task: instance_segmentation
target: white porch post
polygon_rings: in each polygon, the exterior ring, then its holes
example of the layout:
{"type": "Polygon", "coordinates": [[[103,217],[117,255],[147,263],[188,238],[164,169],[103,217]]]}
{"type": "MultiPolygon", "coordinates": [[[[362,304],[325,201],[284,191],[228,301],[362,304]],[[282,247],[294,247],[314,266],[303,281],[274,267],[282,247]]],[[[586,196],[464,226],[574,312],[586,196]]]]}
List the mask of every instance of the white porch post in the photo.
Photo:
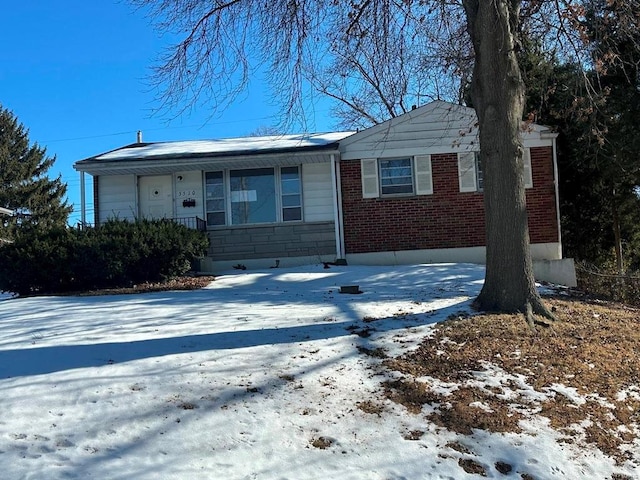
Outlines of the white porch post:
{"type": "Polygon", "coordinates": [[[344,251],[343,221],[342,218],[342,202],[340,176],[339,164],[336,160],[335,154],[331,154],[332,187],[334,196],[334,220],[335,230],[336,252],[336,260],[342,260],[345,258],[344,251]]]}
{"type": "Polygon", "coordinates": [[[81,201],[81,220],[82,228],[86,227],[86,210],[85,187],[85,172],[81,170],[80,175],[80,179],[81,201]]]}

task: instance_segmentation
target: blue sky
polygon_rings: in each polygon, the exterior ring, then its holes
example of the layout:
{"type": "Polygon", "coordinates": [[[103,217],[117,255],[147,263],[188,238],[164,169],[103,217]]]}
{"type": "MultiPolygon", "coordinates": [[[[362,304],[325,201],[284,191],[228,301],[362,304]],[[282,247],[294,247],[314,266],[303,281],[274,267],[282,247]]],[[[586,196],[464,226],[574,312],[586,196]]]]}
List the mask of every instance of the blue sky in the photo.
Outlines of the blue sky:
{"type": "MultiPolygon", "coordinates": [[[[211,118],[207,108],[201,108],[173,120],[152,113],[158,104],[147,80],[155,60],[171,42],[170,38],[162,37],[155,31],[142,11],[137,11],[124,1],[106,0],[95,1],[65,0],[24,0],[3,6],[0,22],[0,105],[12,111],[29,131],[30,141],[46,147],[48,155],[58,157],[48,176],[56,177],[59,173],[68,185],[68,200],[75,208],[69,223],[74,224],[80,219],[80,176],[71,168],[75,161],[134,142],[137,130],[142,130],[144,141],[163,141],[243,136],[277,123],[277,108],[272,105],[270,94],[258,77],[253,80],[249,91],[221,115],[211,118]]],[[[332,130],[334,125],[329,118],[328,106],[318,106],[313,113],[316,117],[307,119],[309,130],[319,132],[332,130]]],[[[88,221],[93,219],[90,190],[87,191],[88,221]]]]}

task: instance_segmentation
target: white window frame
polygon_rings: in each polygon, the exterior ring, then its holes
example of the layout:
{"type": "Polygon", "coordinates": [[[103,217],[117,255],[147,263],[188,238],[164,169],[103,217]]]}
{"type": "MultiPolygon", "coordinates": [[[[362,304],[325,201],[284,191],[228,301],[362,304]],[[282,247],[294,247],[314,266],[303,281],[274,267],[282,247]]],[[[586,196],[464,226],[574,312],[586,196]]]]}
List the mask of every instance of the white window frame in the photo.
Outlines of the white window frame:
{"type": "MultiPolygon", "coordinates": [[[[203,179],[205,183],[204,188],[205,196],[206,194],[206,173],[222,172],[222,176],[224,192],[225,220],[225,224],[213,225],[207,225],[208,227],[215,228],[242,226],[256,226],[281,224],[304,223],[304,209],[303,180],[302,165],[287,165],[283,166],[265,167],[270,168],[274,171],[275,204],[276,212],[276,218],[274,222],[249,223],[232,223],[231,175],[230,174],[231,170],[252,170],[252,168],[239,168],[216,170],[208,170],[204,172],[203,179]],[[291,220],[285,221],[283,208],[299,208],[297,207],[284,207],[282,197],[283,197],[282,180],[282,168],[287,168],[290,167],[297,167],[300,184],[300,202],[301,220],[291,220]]],[[[206,209],[206,197],[205,200],[205,217],[207,212],[206,209]]]]}
{"type": "Polygon", "coordinates": [[[203,180],[204,178],[205,212],[205,217],[207,220],[207,226],[211,225],[213,227],[221,227],[226,225],[228,221],[227,218],[227,187],[225,183],[225,172],[221,170],[204,171],[203,180]],[[208,190],[209,184],[207,180],[207,174],[213,174],[216,173],[221,173],[222,197],[208,197],[208,190]],[[221,224],[209,224],[209,213],[222,213],[225,222],[221,224]],[[223,210],[209,210],[208,205],[208,201],[214,201],[217,200],[222,200],[223,210]]]}
{"type": "MultiPolygon", "coordinates": [[[[415,195],[415,185],[414,162],[412,157],[408,156],[401,157],[379,158],[378,161],[378,166],[380,189],[380,193],[382,197],[402,196],[411,196],[415,195]],[[386,187],[396,187],[401,186],[405,188],[410,187],[411,191],[388,193],[390,192],[384,193],[385,187],[382,182],[386,179],[394,178],[389,176],[385,177],[383,174],[384,168],[383,163],[398,161],[406,163],[408,160],[408,165],[410,172],[409,178],[411,183],[406,183],[402,185],[386,185],[386,187]]],[[[394,177],[397,178],[407,178],[404,176],[402,177],[394,177]]],[[[406,166],[402,166],[401,168],[406,168],[406,166]]],[[[394,173],[391,171],[387,173],[394,173]]],[[[391,170],[395,167],[391,167],[391,170]]]]}
{"type": "Polygon", "coordinates": [[[433,187],[431,155],[416,155],[416,156],[361,159],[361,177],[363,198],[390,198],[407,197],[433,194],[433,187]],[[381,161],[393,160],[397,158],[409,158],[411,161],[411,172],[413,189],[413,193],[382,194],[380,167],[381,161]]]}
{"type": "Polygon", "coordinates": [[[288,223],[302,222],[304,219],[303,196],[303,189],[302,170],[301,165],[293,165],[291,166],[279,166],[277,174],[279,187],[276,193],[279,197],[280,209],[280,218],[278,222],[290,224],[288,223]],[[299,192],[296,194],[284,194],[283,184],[284,180],[282,171],[287,168],[297,168],[297,176],[299,187],[299,192]],[[294,209],[300,209],[300,219],[288,220],[283,219],[285,215],[284,210],[291,210],[294,209]],[[296,206],[290,205],[286,206],[285,207],[283,197],[293,195],[297,195],[299,198],[299,202],[296,206]]]}

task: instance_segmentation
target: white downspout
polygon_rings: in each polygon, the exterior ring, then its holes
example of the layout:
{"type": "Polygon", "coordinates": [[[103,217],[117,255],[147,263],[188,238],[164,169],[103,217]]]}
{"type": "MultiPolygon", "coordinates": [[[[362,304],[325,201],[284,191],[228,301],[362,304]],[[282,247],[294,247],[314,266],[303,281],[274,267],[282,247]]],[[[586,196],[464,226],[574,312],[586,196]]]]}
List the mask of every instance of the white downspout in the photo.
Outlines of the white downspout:
{"type": "Polygon", "coordinates": [[[81,220],[82,228],[85,228],[86,224],[86,210],[85,187],[85,172],[81,170],[80,174],[81,206],[81,220]]]}
{"type": "Polygon", "coordinates": [[[556,206],[557,222],[558,234],[559,252],[560,258],[563,258],[562,246],[561,227],[560,203],[559,194],[559,182],[557,160],[557,150],[556,143],[557,135],[552,139],[553,161],[554,172],[555,194],[556,206]]]}
{"type": "Polygon", "coordinates": [[[336,160],[335,154],[331,154],[332,187],[334,195],[334,220],[335,230],[336,252],[336,260],[344,260],[344,242],[343,233],[342,210],[342,206],[341,187],[339,173],[339,164],[336,160]]]}
{"type": "Polygon", "coordinates": [[[339,216],[340,240],[340,251],[341,255],[340,259],[346,260],[346,253],[344,235],[344,227],[342,199],[341,186],[341,170],[340,163],[338,160],[336,163],[336,172],[337,194],[337,200],[339,216]]]}

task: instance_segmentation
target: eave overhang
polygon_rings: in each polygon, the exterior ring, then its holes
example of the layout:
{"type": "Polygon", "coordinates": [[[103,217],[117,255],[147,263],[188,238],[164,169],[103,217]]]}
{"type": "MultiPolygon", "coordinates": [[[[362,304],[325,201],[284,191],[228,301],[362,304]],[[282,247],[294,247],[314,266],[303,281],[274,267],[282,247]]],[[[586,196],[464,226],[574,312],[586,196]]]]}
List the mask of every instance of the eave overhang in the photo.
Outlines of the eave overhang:
{"type": "Polygon", "coordinates": [[[219,155],[194,155],[177,157],[173,156],[162,158],[157,157],[140,159],[102,160],[89,159],[78,162],[74,165],[74,169],[94,175],[125,175],[129,174],[144,175],[151,175],[168,174],[181,171],[197,170],[210,171],[229,169],[239,169],[298,165],[302,164],[330,162],[331,156],[339,154],[338,148],[333,148],[313,151],[278,153],[219,155]]]}

